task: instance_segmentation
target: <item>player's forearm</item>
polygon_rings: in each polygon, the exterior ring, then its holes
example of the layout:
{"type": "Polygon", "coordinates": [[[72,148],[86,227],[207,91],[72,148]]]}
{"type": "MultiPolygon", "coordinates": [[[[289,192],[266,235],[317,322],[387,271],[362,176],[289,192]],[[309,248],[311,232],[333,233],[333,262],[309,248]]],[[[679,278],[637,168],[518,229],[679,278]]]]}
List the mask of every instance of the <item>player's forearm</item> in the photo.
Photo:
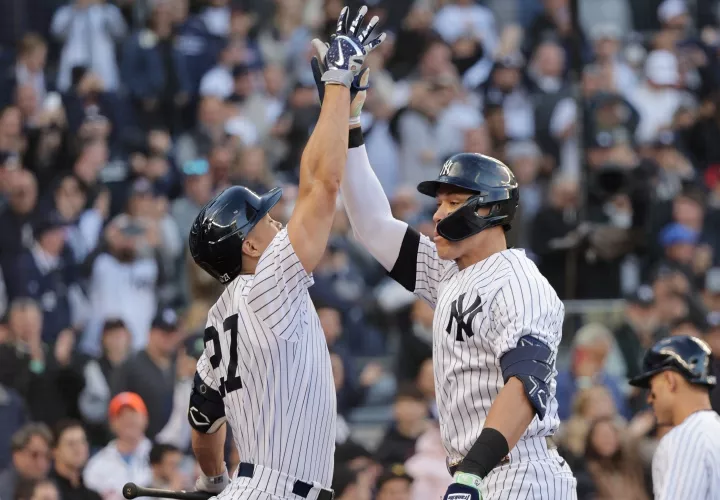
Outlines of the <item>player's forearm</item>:
{"type": "Polygon", "coordinates": [[[369,252],[389,272],[394,266],[399,254],[403,239],[407,230],[407,224],[394,218],[386,195],[370,164],[365,147],[362,143],[362,133],[358,125],[350,131],[353,139],[348,152],[346,172],[341,183],[341,193],[348,217],[356,237],[369,252]]]}
{"type": "Polygon", "coordinates": [[[511,378],[501,390],[492,404],[481,433],[458,467],[458,472],[467,473],[483,478],[514,448],[534,417],[535,412],[526,395],[522,382],[515,378],[511,378]]]}
{"type": "Polygon", "coordinates": [[[535,411],[527,396],[522,382],[516,378],[511,378],[500,391],[496,399],[492,404],[485,422],[485,427],[491,427],[501,432],[507,441],[509,449],[513,449],[529,426],[535,415],[535,411]]]}
{"type": "Polygon", "coordinates": [[[209,434],[205,434],[192,429],[192,448],[198,463],[203,473],[207,476],[211,477],[221,475],[225,469],[224,454],[224,448],[226,436],[226,425],[222,425],[215,433],[209,434]]]}
{"type": "Polygon", "coordinates": [[[347,151],[348,143],[347,130],[349,119],[350,96],[349,89],[341,85],[327,85],[319,119],[302,155],[300,169],[300,186],[301,194],[317,181],[328,186],[335,186],[338,190],[343,174],[347,158],[347,151]]]}

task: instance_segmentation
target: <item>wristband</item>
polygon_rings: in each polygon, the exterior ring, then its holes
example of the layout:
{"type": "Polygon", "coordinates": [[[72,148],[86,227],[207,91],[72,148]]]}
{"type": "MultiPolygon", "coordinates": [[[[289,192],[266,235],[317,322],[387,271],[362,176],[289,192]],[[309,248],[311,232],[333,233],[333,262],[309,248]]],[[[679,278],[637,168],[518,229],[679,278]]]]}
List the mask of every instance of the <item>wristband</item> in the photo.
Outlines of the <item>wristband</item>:
{"type": "Polygon", "coordinates": [[[506,439],[498,430],[491,428],[484,428],[477,440],[457,468],[458,473],[468,473],[483,478],[507,456],[509,452],[509,447],[506,439]]]}
{"type": "Polygon", "coordinates": [[[350,117],[349,121],[349,125],[351,126],[358,125],[361,123],[360,117],[359,116],[357,117],[350,117]]]}
{"type": "Polygon", "coordinates": [[[364,138],[361,127],[357,127],[350,129],[349,134],[349,138],[348,145],[349,149],[360,147],[364,144],[364,138]]]}
{"type": "Polygon", "coordinates": [[[334,69],[329,69],[323,74],[321,79],[326,85],[331,84],[337,84],[342,85],[349,89],[350,89],[355,76],[350,70],[334,69]]]}
{"type": "Polygon", "coordinates": [[[472,487],[480,491],[482,484],[482,479],[478,476],[470,473],[462,472],[457,472],[454,477],[454,482],[460,484],[472,487]]]}

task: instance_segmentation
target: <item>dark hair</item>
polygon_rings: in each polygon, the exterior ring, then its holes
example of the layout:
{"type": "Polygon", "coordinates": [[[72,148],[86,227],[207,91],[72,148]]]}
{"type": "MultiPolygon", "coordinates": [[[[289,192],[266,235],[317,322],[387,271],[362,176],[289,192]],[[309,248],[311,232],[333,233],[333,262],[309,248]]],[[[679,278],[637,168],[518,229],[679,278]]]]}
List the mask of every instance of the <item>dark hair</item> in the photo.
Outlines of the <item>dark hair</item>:
{"type": "Polygon", "coordinates": [[[52,433],[46,424],[33,422],[25,425],[14,433],[11,439],[11,450],[13,453],[24,450],[28,445],[30,441],[33,437],[37,436],[45,440],[48,446],[51,446],[53,442],[53,437],[52,433]]]}
{"type": "Polygon", "coordinates": [[[57,448],[64,433],[70,429],[79,428],[84,432],[84,428],[81,422],[77,420],[73,419],[63,419],[56,424],[54,428],[54,435],[53,448],[57,448]]]}
{"type": "Polygon", "coordinates": [[[102,333],[108,332],[107,331],[121,328],[125,330],[126,326],[123,320],[118,318],[110,318],[105,321],[103,325],[102,333]]]}
{"type": "Polygon", "coordinates": [[[173,445],[160,443],[153,444],[153,446],[149,454],[149,461],[150,465],[156,465],[161,463],[165,455],[169,453],[181,453],[179,449],[173,445]]]}
{"type": "Polygon", "coordinates": [[[396,402],[402,399],[411,399],[417,401],[425,402],[425,397],[415,383],[411,382],[403,382],[399,387],[396,394],[395,399],[396,402]]]}

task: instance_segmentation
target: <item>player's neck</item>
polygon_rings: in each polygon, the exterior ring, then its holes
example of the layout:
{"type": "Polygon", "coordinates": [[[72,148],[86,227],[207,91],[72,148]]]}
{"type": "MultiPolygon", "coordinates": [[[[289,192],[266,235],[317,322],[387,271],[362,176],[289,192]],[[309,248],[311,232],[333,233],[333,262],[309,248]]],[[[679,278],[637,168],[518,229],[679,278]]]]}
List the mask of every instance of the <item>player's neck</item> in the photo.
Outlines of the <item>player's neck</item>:
{"type": "Polygon", "coordinates": [[[699,411],[710,410],[711,406],[709,395],[705,391],[701,393],[694,391],[683,396],[675,406],[672,418],[674,426],[680,425],[683,422],[691,415],[699,411]]]}
{"type": "Polygon", "coordinates": [[[507,243],[504,237],[496,238],[485,238],[481,245],[474,245],[462,256],[455,260],[459,270],[462,270],[486,259],[493,255],[502,251],[507,250],[507,243]]]}

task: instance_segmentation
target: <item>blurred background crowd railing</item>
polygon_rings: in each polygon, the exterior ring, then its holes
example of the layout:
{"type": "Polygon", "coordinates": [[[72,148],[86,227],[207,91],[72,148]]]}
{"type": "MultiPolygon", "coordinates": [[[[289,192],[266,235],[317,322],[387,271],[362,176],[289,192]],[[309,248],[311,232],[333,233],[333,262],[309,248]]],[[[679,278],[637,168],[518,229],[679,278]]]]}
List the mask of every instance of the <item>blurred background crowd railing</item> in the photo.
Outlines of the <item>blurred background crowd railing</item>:
{"type": "MultiPolygon", "coordinates": [[[[175,488],[190,488],[197,474],[185,412],[207,311],[222,289],[190,261],[185,247],[189,226],[202,205],[224,187],[240,183],[262,192],[281,184],[285,194],[271,216],[286,222],[293,209],[300,155],[320,112],[309,64],[311,37],[327,38],[344,3],[340,0],[0,0],[0,500],[116,500],[125,481],[175,488]]],[[[366,0],[372,14],[379,15],[390,39],[368,57],[373,77],[362,121],[371,162],[392,203],[394,215],[425,232],[432,232],[432,207],[414,191],[416,182],[435,176],[445,157],[460,151],[481,152],[506,160],[521,184],[521,205],[509,244],[525,248],[566,304],[564,338],[558,361],[557,395],[563,422],[556,440],[579,480],[579,499],[650,499],[649,466],[655,444],[667,429],[657,429],[641,394],[626,383],[638,370],[643,350],[663,336],[687,333],[705,338],[720,355],[720,1],[709,0],[366,0]]],[[[334,489],[343,500],[438,500],[449,481],[437,426],[431,360],[432,310],[392,282],[354,240],[340,202],[333,235],[311,290],[332,357],[339,409],[334,489]]],[[[232,468],[240,461],[228,441],[227,458],[232,468]]],[[[720,409],[720,394],[712,393],[714,409],[720,409]]]]}

